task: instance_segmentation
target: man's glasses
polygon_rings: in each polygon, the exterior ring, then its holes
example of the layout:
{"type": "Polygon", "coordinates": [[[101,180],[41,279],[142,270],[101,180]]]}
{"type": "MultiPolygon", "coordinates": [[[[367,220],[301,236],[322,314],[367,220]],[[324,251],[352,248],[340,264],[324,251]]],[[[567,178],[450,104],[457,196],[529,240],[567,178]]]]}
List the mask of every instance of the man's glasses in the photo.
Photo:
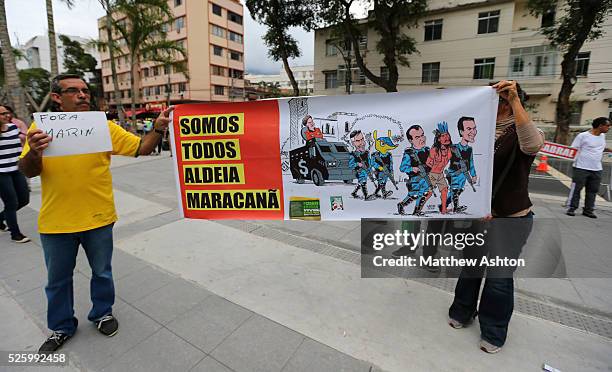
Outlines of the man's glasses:
{"type": "Polygon", "coordinates": [[[76,88],[72,88],[72,87],[61,91],[62,94],[75,95],[81,93],[85,95],[90,95],[91,91],[87,88],[80,88],[82,89],[76,88]]]}
{"type": "Polygon", "coordinates": [[[10,111],[6,111],[4,112],[0,112],[0,116],[10,115],[11,113],[10,111]]]}

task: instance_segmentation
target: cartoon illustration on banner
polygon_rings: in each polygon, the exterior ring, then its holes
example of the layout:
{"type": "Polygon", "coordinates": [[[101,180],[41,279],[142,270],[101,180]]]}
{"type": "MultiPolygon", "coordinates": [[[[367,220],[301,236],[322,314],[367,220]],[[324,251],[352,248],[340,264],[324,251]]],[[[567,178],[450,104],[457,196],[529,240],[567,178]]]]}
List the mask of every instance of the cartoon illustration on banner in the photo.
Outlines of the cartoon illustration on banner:
{"type": "MultiPolygon", "coordinates": [[[[325,200],[332,197],[343,198],[342,209],[320,203],[322,218],[341,219],[342,215],[357,214],[363,217],[439,218],[482,215],[486,207],[473,201],[485,199],[491,185],[480,183],[479,173],[490,174],[492,131],[495,112],[473,102],[466,103],[463,107],[438,108],[438,113],[418,111],[420,104],[411,105],[407,94],[387,95],[385,101],[375,104],[354,102],[366,97],[351,96],[350,102],[346,97],[299,97],[279,101],[280,118],[281,156],[284,189],[287,196],[325,200]],[[481,120],[489,123],[483,135],[478,134],[482,127],[481,120]],[[331,99],[337,104],[332,108],[326,101],[331,99]]],[[[301,218],[291,214],[292,208],[285,208],[289,218],[301,218]]]]}

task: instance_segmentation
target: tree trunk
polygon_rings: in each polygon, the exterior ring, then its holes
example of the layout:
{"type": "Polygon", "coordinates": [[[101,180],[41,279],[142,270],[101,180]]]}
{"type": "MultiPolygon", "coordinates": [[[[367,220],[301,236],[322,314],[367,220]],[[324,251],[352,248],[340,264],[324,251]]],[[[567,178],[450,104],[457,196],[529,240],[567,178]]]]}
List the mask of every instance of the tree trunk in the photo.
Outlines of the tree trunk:
{"type": "Polygon", "coordinates": [[[0,0],[0,43],[5,71],[5,82],[9,98],[17,114],[22,120],[29,120],[29,113],[26,106],[23,91],[18,76],[15,58],[13,53],[7,26],[4,0],[0,0]]]}
{"type": "Polygon", "coordinates": [[[53,77],[59,74],[57,53],[56,38],[54,26],[53,11],[52,0],[46,0],[47,21],[48,25],[48,36],[49,40],[51,72],[52,77],[53,77]]]}
{"type": "Polygon", "coordinates": [[[138,71],[137,65],[139,64],[134,62],[138,59],[132,51],[130,54],[130,60],[131,68],[130,73],[131,93],[132,91],[131,98],[131,116],[132,126],[134,126],[136,122],[136,101],[138,97],[138,90],[135,83],[136,80],[135,75],[138,71]]]}
{"type": "Polygon", "coordinates": [[[114,45],[112,37],[112,12],[110,8],[109,0],[104,0],[104,7],[106,11],[106,19],[107,41],[108,46],[109,50],[109,55],[111,66],[111,71],[114,88],[113,93],[120,124],[125,124],[125,115],[121,97],[117,74],[116,63],[114,56],[114,45]]]}
{"type": "Polygon", "coordinates": [[[575,83],[572,83],[573,77],[575,80],[575,56],[569,56],[566,54],[562,63],[562,70],[563,82],[558,96],[558,100],[556,110],[556,124],[557,124],[554,141],[563,144],[569,144],[569,133],[571,110],[570,97],[575,83]]]}
{"type": "Polygon", "coordinates": [[[289,59],[285,56],[282,57],[284,68],[288,76],[292,86],[294,92],[294,96],[300,96],[300,93],[298,84],[289,65],[288,60],[289,59]]]}

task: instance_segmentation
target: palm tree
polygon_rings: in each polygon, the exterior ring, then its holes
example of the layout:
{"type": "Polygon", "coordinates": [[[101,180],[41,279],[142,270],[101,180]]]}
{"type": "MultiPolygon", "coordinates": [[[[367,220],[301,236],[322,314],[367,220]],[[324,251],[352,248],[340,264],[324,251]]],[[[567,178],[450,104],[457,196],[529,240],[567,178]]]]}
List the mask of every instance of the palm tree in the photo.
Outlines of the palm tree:
{"type": "Polygon", "coordinates": [[[4,65],[6,91],[7,91],[12,104],[17,114],[22,118],[27,118],[29,115],[25,103],[21,85],[18,76],[15,58],[11,44],[7,25],[5,7],[5,0],[0,0],[0,44],[4,65]]]}
{"type": "Polygon", "coordinates": [[[124,125],[125,122],[125,115],[123,105],[121,98],[121,93],[117,76],[116,60],[115,60],[114,56],[117,49],[113,39],[113,16],[112,18],[114,4],[111,4],[111,0],[99,0],[106,13],[105,19],[106,27],[106,43],[100,41],[103,45],[104,48],[108,48],[111,67],[111,72],[113,83],[113,96],[115,99],[117,112],[119,117],[119,122],[124,125]]]}
{"type": "Polygon", "coordinates": [[[132,67],[130,75],[131,89],[131,101],[132,121],[136,121],[136,102],[139,97],[139,88],[136,83],[136,76],[140,70],[140,63],[146,61],[165,61],[165,55],[186,56],[184,48],[175,42],[167,40],[164,25],[173,20],[174,16],[166,0],[116,0],[114,11],[126,17],[118,20],[113,19],[113,25],[125,42],[125,46],[128,62],[132,67]]]}

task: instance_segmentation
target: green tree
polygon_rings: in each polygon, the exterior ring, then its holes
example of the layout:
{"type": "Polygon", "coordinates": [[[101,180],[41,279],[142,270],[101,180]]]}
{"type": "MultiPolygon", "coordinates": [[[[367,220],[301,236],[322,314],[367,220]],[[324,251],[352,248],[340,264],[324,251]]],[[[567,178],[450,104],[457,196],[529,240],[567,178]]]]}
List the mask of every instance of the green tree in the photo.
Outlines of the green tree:
{"type": "Polygon", "coordinates": [[[128,56],[128,62],[132,67],[130,75],[131,89],[131,99],[132,121],[136,121],[136,102],[139,97],[139,88],[136,84],[136,76],[140,70],[140,63],[146,61],[154,61],[162,59],[164,54],[172,54],[185,58],[186,52],[184,48],[175,42],[170,41],[166,39],[165,25],[175,18],[166,0],[116,0],[113,10],[119,14],[124,15],[126,18],[113,19],[113,27],[125,42],[124,54],[128,56]]]}
{"type": "Polygon", "coordinates": [[[93,73],[96,69],[97,61],[93,56],[85,51],[79,42],[71,39],[67,36],[61,34],[59,37],[63,45],[64,51],[64,68],[66,69],[66,73],[78,75],[82,77],[87,73],[93,73]]]}
{"type": "MultiPolygon", "coordinates": [[[[571,112],[570,96],[577,81],[576,74],[576,58],[585,42],[597,39],[603,35],[602,26],[606,18],[612,9],[612,0],[565,0],[560,7],[562,16],[556,20],[552,26],[543,28],[541,31],[551,43],[562,51],[563,57],[561,65],[562,85],[558,95],[558,100],[556,110],[556,123],[555,142],[569,144],[569,127],[571,112]]],[[[559,7],[559,2],[555,0],[529,0],[528,6],[532,15],[539,16],[559,7]]]]}
{"type": "Polygon", "coordinates": [[[24,90],[27,99],[34,109],[39,108],[41,109],[35,111],[43,111],[46,107],[41,107],[44,102],[49,90],[51,77],[49,71],[42,68],[31,68],[29,69],[25,69],[18,72],[20,83],[24,90]]]}
{"type": "MultiPolygon", "coordinates": [[[[4,86],[5,82],[5,76],[4,61],[2,56],[0,53],[0,86],[4,86]]],[[[12,48],[12,52],[15,60],[16,62],[21,59],[25,58],[25,57],[24,53],[20,50],[16,48],[12,48]]]]}
{"type": "Polygon", "coordinates": [[[3,60],[4,76],[4,83],[3,87],[8,96],[10,102],[14,108],[18,116],[22,118],[27,118],[28,114],[24,99],[24,97],[17,73],[16,62],[11,45],[10,39],[7,26],[5,7],[5,0],[0,0],[0,46],[3,60]]]}
{"type": "Polygon", "coordinates": [[[405,33],[409,27],[416,26],[419,18],[424,15],[427,8],[427,0],[366,0],[359,2],[355,0],[319,0],[318,5],[318,13],[323,25],[332,26],[332,33],[341,39],[348,38],[357,65],[367,78],[388,92],[396,92],[399,77],[398,66],[410,67],[408,56],[417,52],[416,41],[405,33]],[[382,55],[384,64],[388,72],[386,76],[374,74],[367,66],[363,58],[363,52],[360,48],[360,41],[363,35],[367,35],[368,29],[372,29],[381,36],[376,45],[377,52],[382,55]],[[357,20],[351,11],[351,7],[360,4],[371,10],[367,18],[363,20],[357,20]]]}
{"type": "Polygon", "coordinates": [[[284,68],[290,80],[295,96],[300,96],[299,86],[289,65],[289,58],[297,58],[301,56],[301,52],[297,42],[290,32],[290,27],[301,27],[309,31],[314,26],[315,16],[314,1],[300,0],[246,0],[246,5],[250,12],[253,19],[267,27],[267,31],[264,37],[264,41],[268,49],[268,55],[275,61],[282,60],[284,68]]]}
{"type": "MultiPolygon", "coordinates": [[[[113,37],[113,19],[112,15],[114,11],[115,3],[111,0],[99,0],[100,3],[105,11],[105,25],[104,30],[106,34],[105,40],[101,39],[97,42],[98,50],[103,51],[108,50],[110,59],[111,73],[113,84],[113,96],[115,99],[118,116],[121,124],[125,124],[125,115],[122,101],[121,100],[121,92],[119,86],[115,56],[118,51],[121,55],[121,49],[117,46],[113,37]]],[[[102,84],[101,76],[100,78],[100,84],[102,84]]]]}

